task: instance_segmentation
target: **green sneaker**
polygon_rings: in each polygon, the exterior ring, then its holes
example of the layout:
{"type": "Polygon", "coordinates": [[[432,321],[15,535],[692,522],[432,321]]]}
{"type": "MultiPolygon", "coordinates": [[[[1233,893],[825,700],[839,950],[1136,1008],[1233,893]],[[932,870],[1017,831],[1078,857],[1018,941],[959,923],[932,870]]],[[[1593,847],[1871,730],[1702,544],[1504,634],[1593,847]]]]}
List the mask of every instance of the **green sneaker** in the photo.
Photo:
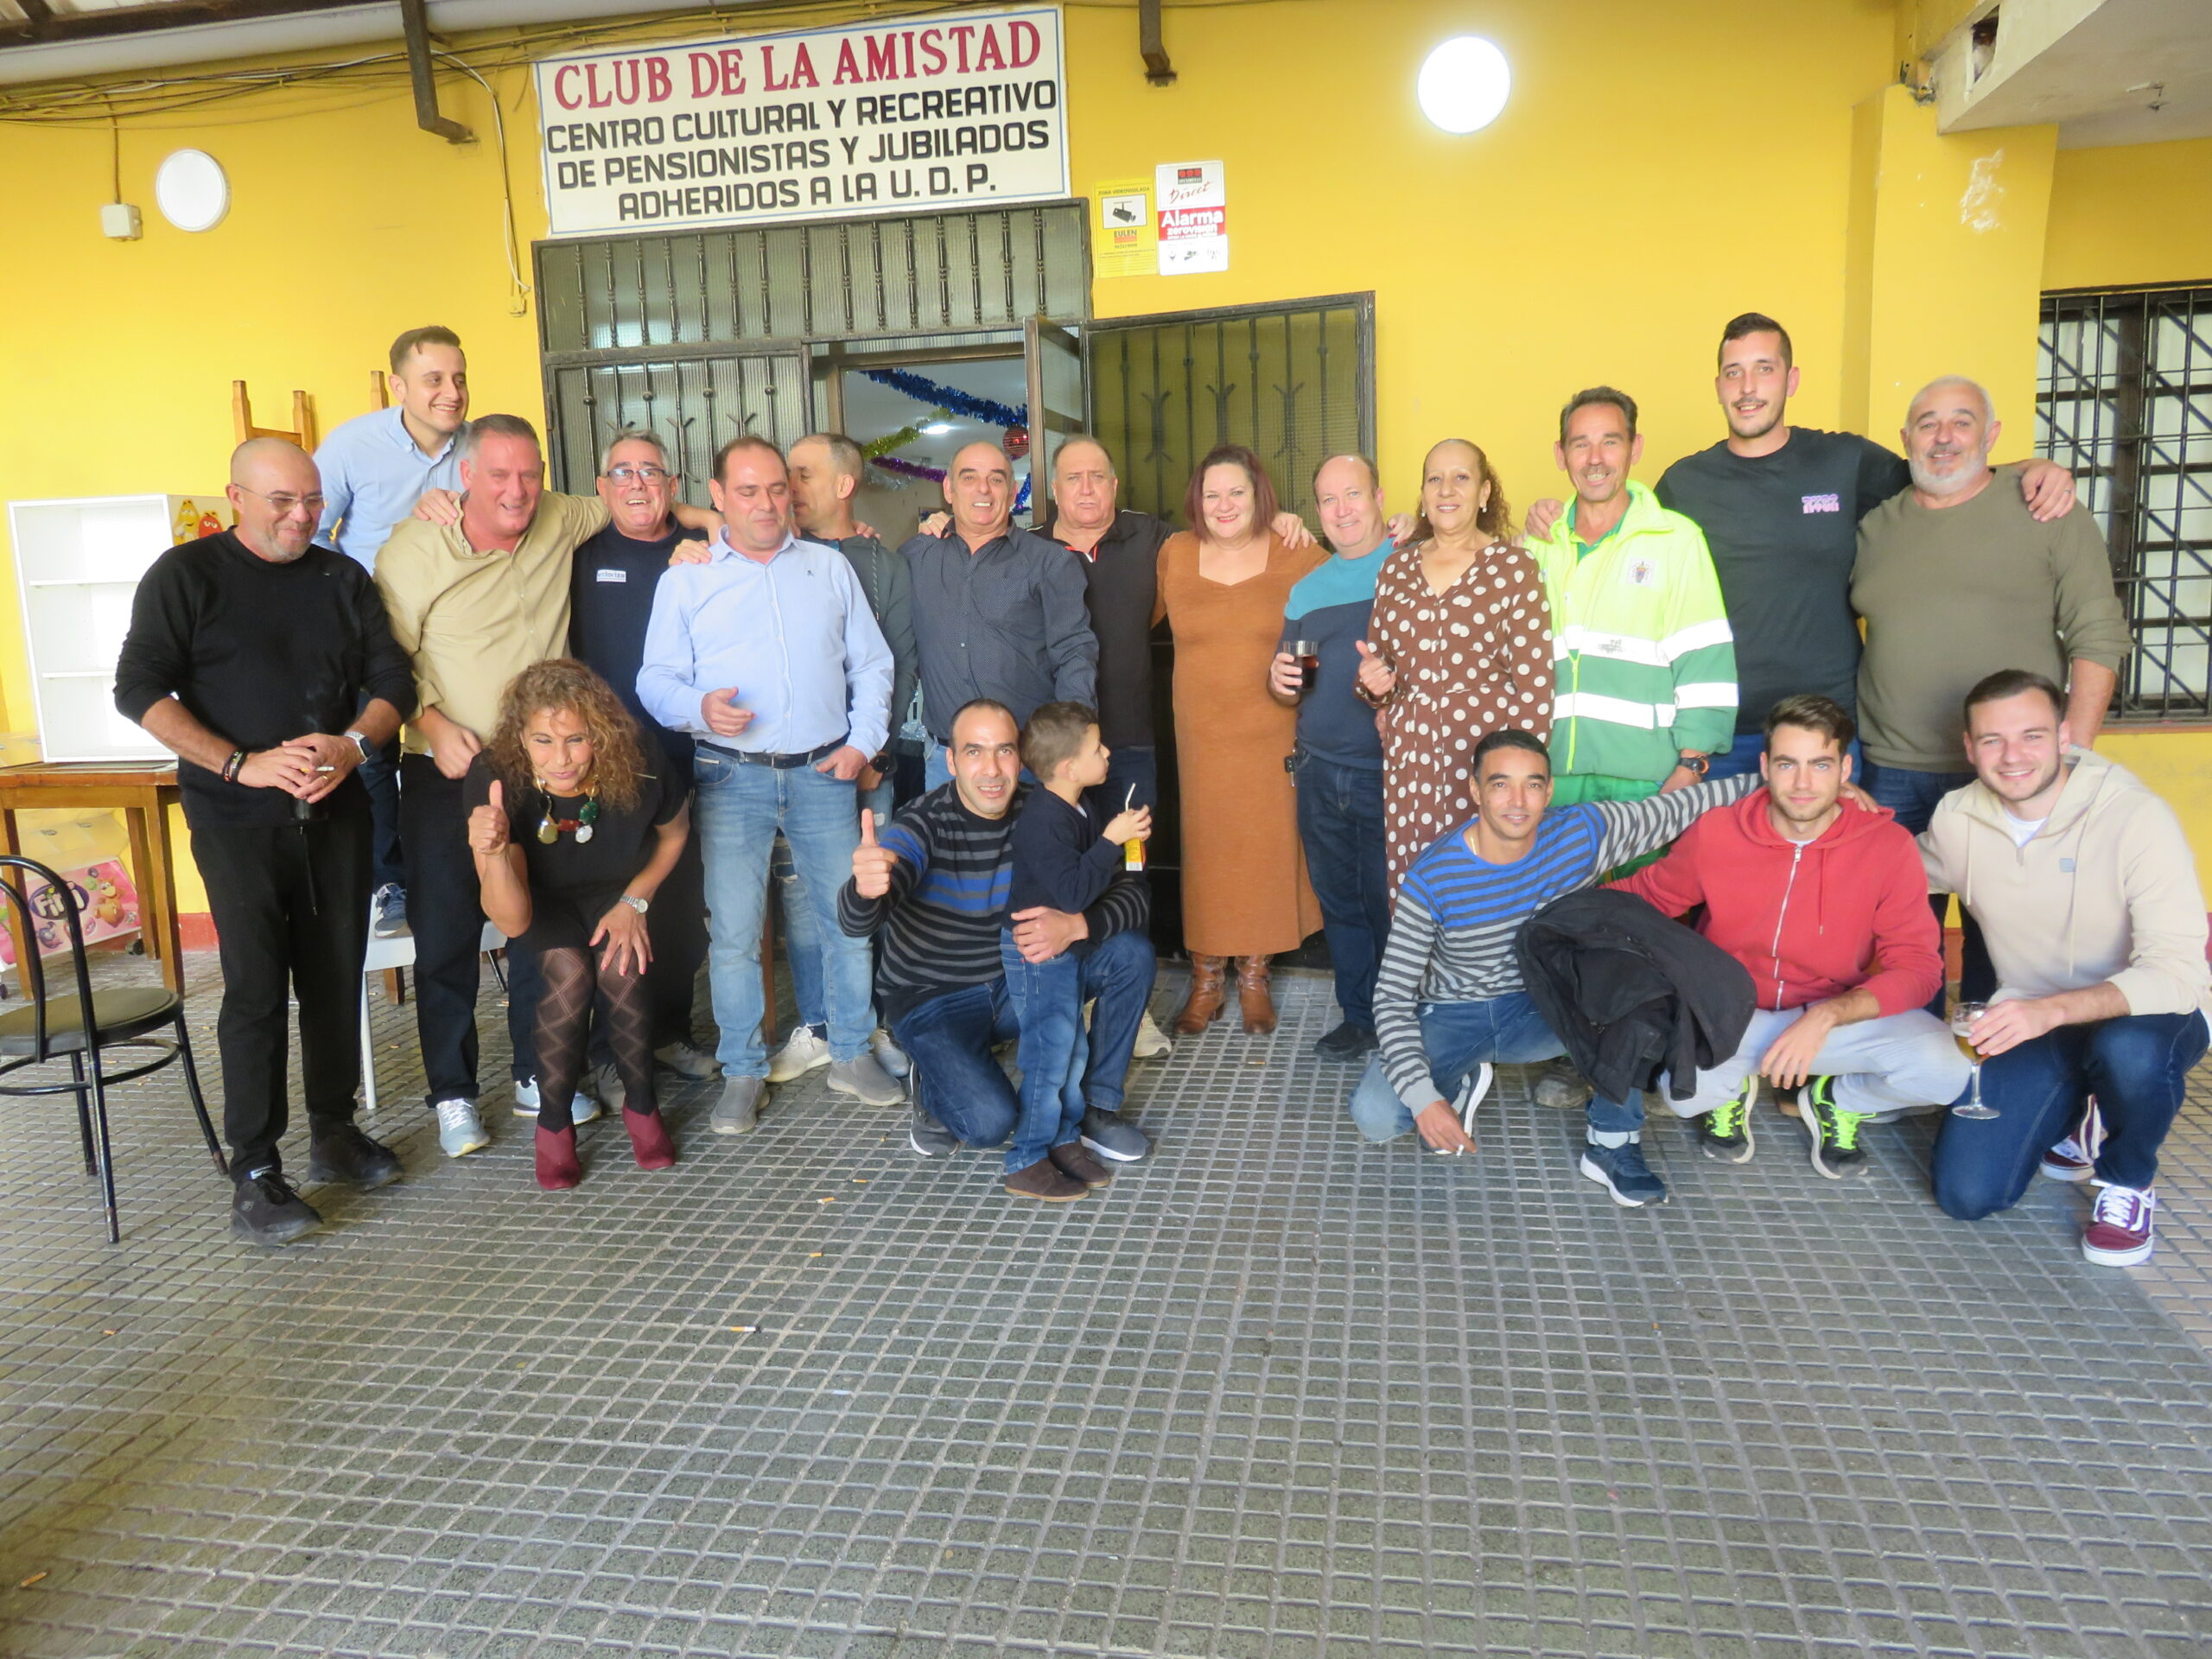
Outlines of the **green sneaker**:
{"type": "Polygon", "coordinates": [[[1826,1075],[1810,1077],[1801,1093],[1801,1118],[1810,1136],[1810,1158],[1813,1168],[1829,1179],[1841,1179],[1863,1173],[1867,1155],[1859,1141],[1859,1133],[1868,1115],[1852,1112],[1837,1107],[1834,1102],[1834,1078],[1826,1075]]]}
{"type": "Polygon", "coordinates": [[[1697,1119],[1696,1134],[1700,1147],[1707,1156],[1732,1164],[1740,1164],[1751,1159],[1754,1147],[1751,1117],[1759,1087],[1759,1077],[1755,1073],[1747,1078],[1740,1093],[1697,1119]]]}

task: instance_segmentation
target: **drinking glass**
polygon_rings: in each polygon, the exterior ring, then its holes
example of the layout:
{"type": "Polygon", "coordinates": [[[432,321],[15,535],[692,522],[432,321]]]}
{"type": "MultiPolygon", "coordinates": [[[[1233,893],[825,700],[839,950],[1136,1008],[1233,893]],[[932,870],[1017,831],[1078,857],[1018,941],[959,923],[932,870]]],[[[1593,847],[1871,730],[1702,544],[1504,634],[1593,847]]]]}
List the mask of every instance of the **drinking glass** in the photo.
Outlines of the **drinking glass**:
{"type": "Polygon", "coordinates": [[[1958,1047],[1973,1065],[1973,1082],[1969,1102],[1952,1108],[1955,1116],[1971,1120],[1995,1119],[2000,1116],[1998,1110],[1983,1103],[1981,1094],[1981,1058],[1973,1045],[1971,1033],[1975,1024],[1988,1013],[1988,1005],[1980,1002],[1961,1002],[1953,1010],[1950,1027],[1958,1047]]]}

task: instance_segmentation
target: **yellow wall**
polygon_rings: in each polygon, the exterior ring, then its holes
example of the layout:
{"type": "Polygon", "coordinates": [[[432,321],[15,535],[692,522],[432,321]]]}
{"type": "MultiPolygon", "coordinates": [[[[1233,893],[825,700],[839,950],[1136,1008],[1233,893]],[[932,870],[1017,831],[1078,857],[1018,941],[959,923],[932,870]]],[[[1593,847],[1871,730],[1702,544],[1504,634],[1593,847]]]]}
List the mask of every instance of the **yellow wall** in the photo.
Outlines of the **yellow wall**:
{"type": "MultiPolygon", "coordinates": [[[[1443,0],[1280,0],[1280,3],[1168,9],[1166,41],[1181,79],[1157,89],[1142,79],[1133,8],[1077,7],[1065,11],[1072,181],[1077,193],[1167,161],[1221,157],[1227,165],[1234,264],[1222,275],[1100,280],[1093,304],[1109,316],[1372,288],[1377,295],[1378,417],[1386,491],[1403,503],[1427,442],[1459,432],[1491,448],[1515,502],[1559,490],[1549,443],[1557,406],[1577,386],[1610,380],[1643,403],[1647,478],[1721,433],[1710,385],[1719,324],[1751,308],[1788,321],[1805,379],[1792,416],[1808,425],[1841,425],[1852,385],[1878,438],[1894,434],[1896,389],[1958,368],[2014,387],[2031,352],[2034,284],[2212,276],[2206,146],[2050,156],[2047,132],[1937,140],[1927,112],[1895,92],[1898,14],[1888,0],[1496,0],[1476,14],[1443,0]],[[1497,40],[1514,66],[1514,98],[1491,130],[1456,137],[1430,129],[1413,103],[1414,75],[1432,43],[1472,27],[1497,40]],[[2005,141],[2009,221],[1998,240],[1957,232],[1958,168],[2005,141]],[[1935,246],[1946,264],[1938,331],[1910,307],[1913,251],[1935,246]],[[2140,156],[2156,157],[2156,213],[2128,213],[2113,194],[2140,156]],[[2004,308],[1975,297],[2000,243],[2004,308]],[[2029,254],[2049,209],[2049,245],[2040,268],[2029,254]],[[1928,188],[1866,162],[1923,169],[1928,188]]],[[[12,259],[0,266],[0,304],[11,321],[8,400],[0,404],[0,499],[201,487],[219,479],[231,441],[228,385],[243,375],[270,410],[305,386],[327,426],[361,410],[380,346],[403,327],[439,320],[466,339],[478,408],[541,414],[535,313],[515,315],[502,245],[499,161],[488,98],[474,83],[442,76],[443,100],[484,142],[457,149],[415,130],[404,84],[248,99],[205,118],[124,126],[124,194],[146,209],[143,240],[112,244],[98,232],[111,165],[107,132],[0,125],[0,176],[39,182],[10,197],[12,259]],[[232,174],[236,207],[214,233],[177,233],[152,209],[151,172],[163,154],[186,144],[211,149],[232,174]]],[[[524,72],[492,73],[507,118],[522,256],[543,229],[534,106],[524,72]]],[[[0,689],[10,728],[32,724],[11,570],[0,565],[0,689]]],[[[699,16],[640,22],[636,39],[677,39],[715,29],[699,16]]]]}
{"type": "Polygon", "coordinates": [[[2012,436],[2000,439],[2000,454],[2021,454],[2031,442],[2041,270],[2056,137],[2055,127],[2001,129],[1948,137],[1936,133],[1935,108],[1917,103],[1906,87],[1891,84],[1853,111],[1853,183],[1847,251],[1842,424],[1896,446],[1910,399],[1939,373],[1965,374],[1984,384],[2012,436]],[[1972,295],[1967,304],[1931,303],[1931,296],[1972,295]]]}
{"type": "Polygon", "coordinates": [[[1889,7],[1863,0],[1781,7],[1739,0],[1662,4],[1594,0],[1567,8],[1529,0],[1482,8],[1416,0],[1379,5],[1316,3],[1169,10],[1165,41],[1181,79],[1154,89],[1137,72],[1132,13],[1069,10],[1074,185],[1078,192],[1173,159],[1224,159],[1233,263],[1225,274],[1099,281],[1093,292],[1100,315],[1128,315],[1372,288],[1376,294],[1378,423],[1386,495],[1409,499],[1427,444],[1458,434],[1489,448],[1515,503],[1560,491],[1550,447],[1559,406],[1579,387],[1607,381],[1643,404],[1648,481],[1669,461],[1722,435],[1711,385],[1719,325],[1736,313],[1758,308],[1786,321],[1805,370],[1799,417],[1830,428],[1838,421],[1851,109],[1892,73],[1889,7]],[[1414,79],[1430,46],[1473,29],[1496,41],[1514,68],[1514,94],[1497,124],[1476,135],[1448,136],[1428,125],[1413,100],[1414,79]]]}
{"type": "Polygon", "coordinates": [[[2054,183],[2042,281],[2048,289],[2171,283],[2212,283],[2212,139],[2059,152],[2054,183]]]}

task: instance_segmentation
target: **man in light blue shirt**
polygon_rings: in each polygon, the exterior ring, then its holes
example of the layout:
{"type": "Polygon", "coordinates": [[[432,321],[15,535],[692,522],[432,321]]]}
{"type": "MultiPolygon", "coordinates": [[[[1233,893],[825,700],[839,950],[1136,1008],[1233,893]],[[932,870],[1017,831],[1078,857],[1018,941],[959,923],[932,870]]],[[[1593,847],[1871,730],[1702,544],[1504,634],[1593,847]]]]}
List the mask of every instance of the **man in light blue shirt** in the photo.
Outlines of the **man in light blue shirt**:
{"type": "MultiPolygon", "coordinates": [[[[315,541],[340,550],[373,573],[376,557],[395,524],[410,516],[420,497],[429,488],[459,491],[457,438],[467,418],[468,392],[465,358],[454,332],[435,325],[411,329],[395,340],[390,352],[391,407],[346,421],[328,434],[315,454],[325,499],[315,541]]],[[[359,768],[372,805],[372,931],[377,938],[391,938],[408,931],[398,807],[397,742],[371,757],[359,768]]]]}
{"type": "Polygon", "coordinates": [[[830,1048],[830,1088],[880,1106],[902,1102],[905,1091],[872,1057],[871,950],[838,926],[835,905],[860,839],[855,779],[887,741],[894,661],[850,563],[837,549],[795,538],[785,461],[764,438],[734,439],[718,454],[709,493],[726,521],[706,563],[673,566],[658,579],[636,690],[645,708],[664,726],[695,736],[696,813],[711,921],[710,979],[725,1088],[710,1121],[716,1133],[741,1134],[755,1127],[767,1074],[759,952],[772,842],[780,828],[814,905],[830,1048]]]}

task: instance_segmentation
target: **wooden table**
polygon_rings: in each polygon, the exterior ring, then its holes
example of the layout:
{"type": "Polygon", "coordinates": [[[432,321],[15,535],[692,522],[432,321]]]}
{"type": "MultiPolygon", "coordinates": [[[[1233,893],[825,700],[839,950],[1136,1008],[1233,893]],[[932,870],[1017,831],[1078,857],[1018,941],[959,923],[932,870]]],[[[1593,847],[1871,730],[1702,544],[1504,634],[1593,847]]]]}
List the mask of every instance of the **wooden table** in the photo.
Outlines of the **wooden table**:
{"type": "MultiPolygon", "coordinates": [[[[148,952],[161,961],[165,985],[181,995],[184,977],[168,809],[181,801],[175,763],[93,763],[0,766],[0,853],[16,855],[21,852],[16,815],[20,810],[62,810],[87,808],[122,810],[128,830],[133,878],[138,888],[142,939],[148,952]]],[[[22,912],[11,908],[10,921],[20,978],[27,950],[37,948],[22,930],[22,912]]]]}

